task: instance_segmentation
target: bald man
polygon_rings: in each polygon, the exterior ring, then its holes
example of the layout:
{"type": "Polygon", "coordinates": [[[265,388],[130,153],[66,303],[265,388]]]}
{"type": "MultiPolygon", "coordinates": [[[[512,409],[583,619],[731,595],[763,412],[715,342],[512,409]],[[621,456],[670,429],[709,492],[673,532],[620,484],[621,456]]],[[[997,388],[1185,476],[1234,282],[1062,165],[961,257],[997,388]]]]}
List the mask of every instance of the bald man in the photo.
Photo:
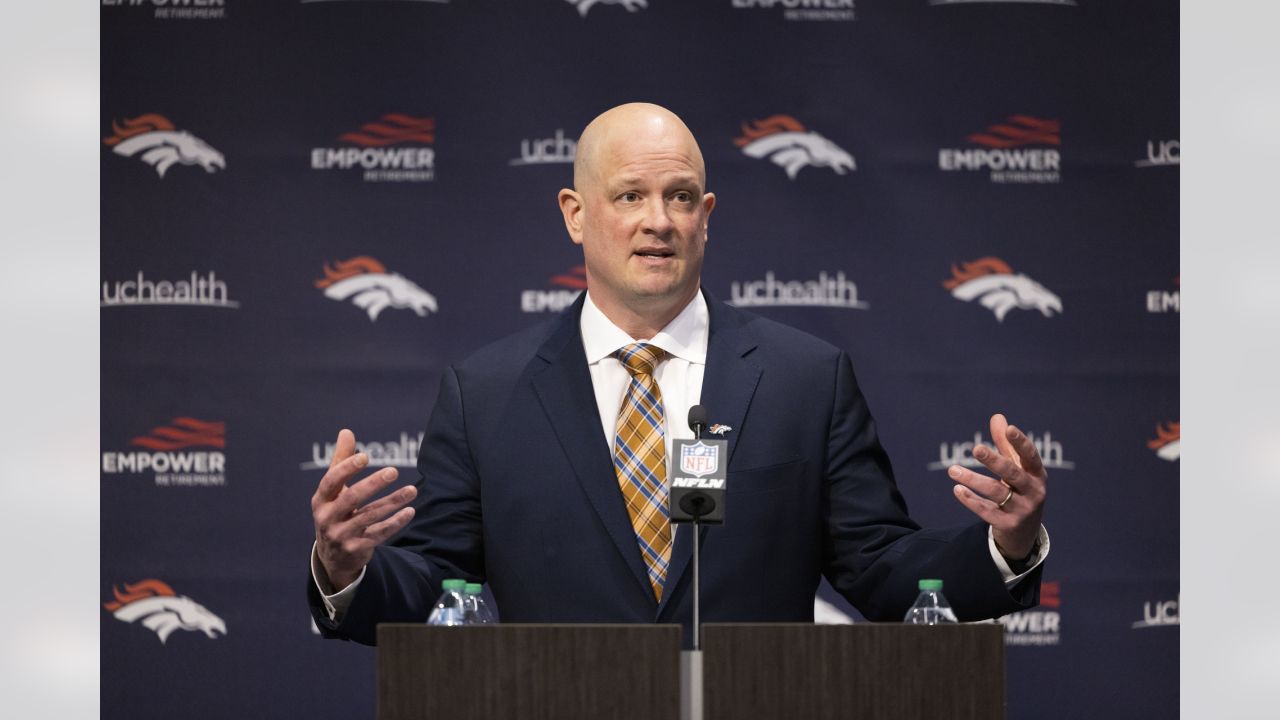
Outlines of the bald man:
{"type": "Polygon", "coordinates": [[[869,620],[899,621],[915,597],[918,578],[940,578],[960,620],[990,618],[1034,606],[1048,540],[1040,523],[1045,495],[1046,472],[1029,438],[996,414],[990,427],[997,446],[973,451],[995,477],[952,466],[955,497],[978,517],[970,526],[923,530],[908,515],[846,353],[810,335],[714,301],[699,285],[714,195],[706,191],[705,165],[696,140],[678,116],[654,104],[632,103],[608,110],[585,127],[578,144],[573,186],[557,196],[569,237],[583,249],[588,288],[578,301],[551,322],[497,342],[447,370],[421,447],[418,482],[389,492],[398,472],[388,467],[358,479],[368,462],[349,430],[340,432],[333,461],[311,500],[316,533],[308,595],[321,634],[373,644],[377,622],[423,622],[447,577],[489,583],[504,622],[679,622],[690,628],[692,528],[668,523],[666,473],[673,438],[693,438],[684,421],[689,406],[701,403],[728,443],[726,524],[702,530],[702,620],[709,622],[813,621],[813,597],[822,575],[869,620]]]}

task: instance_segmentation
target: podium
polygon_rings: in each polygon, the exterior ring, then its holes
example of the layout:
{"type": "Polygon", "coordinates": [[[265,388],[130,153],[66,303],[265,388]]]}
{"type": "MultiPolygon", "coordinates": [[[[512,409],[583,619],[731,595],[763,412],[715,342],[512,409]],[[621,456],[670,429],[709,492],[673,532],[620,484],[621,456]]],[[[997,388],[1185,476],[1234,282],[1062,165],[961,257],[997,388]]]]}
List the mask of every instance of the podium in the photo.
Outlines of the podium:
{"type": "Polygon", "coordinates": [[[502,624],[483,626],[442,627],[408,624],[381,624],[377,632],[377,720],[560,720],[583,718],[606,720],[677,720],[680,715],[680,667],[681,627],[677,625],[538,625],[502,624]]]}
{"type": "MultiPolygon", "coordinates": [[[[681,627],[676,625],[508,625],[445,627],[386,623],[378,628],[377,671],[377,720],[490,720],[557,720],[586,717],[596,720],[676,720],[681,717],[681,627]]],[[[702,628],[703,716],[706,720],[738,720],[856,718],[860,720],[999,720],[1005,717],[1004,632],[999,624],[920,626],[889,624],[817,625],[807,624],[706,624],[702,628]]]]}
{"type": "Polygon", "coordinates": [[[806,720],[848,719],[867,720],[1003,720],[1006,701],[1003,628],[998,624],[967,624],[932,626],[889,624],[820,625],[810,624],[709,624],[702,626],[704,715],[708,720],[802,718],[806,720]]]}

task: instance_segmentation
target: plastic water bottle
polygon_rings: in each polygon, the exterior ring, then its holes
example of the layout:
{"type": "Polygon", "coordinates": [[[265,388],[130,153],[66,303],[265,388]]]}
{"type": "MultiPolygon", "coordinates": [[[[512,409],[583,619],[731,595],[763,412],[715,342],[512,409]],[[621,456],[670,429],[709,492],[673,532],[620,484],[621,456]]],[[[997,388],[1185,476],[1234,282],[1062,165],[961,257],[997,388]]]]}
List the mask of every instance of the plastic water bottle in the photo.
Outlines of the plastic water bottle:
{"type": "Polygon", "coordinates": [[[942,593],[943,582],[939,579],[922,579],[917,583],[920,592],[914,603],[905,615],[904,623],[925,625],[954,624],[958,621],[948,602],[942,593]]]}
{"type": "Polygon", "coordinates": [[[482,585],[478,583],[466,583],[464,590],[464,620],[467,625],[491,624],[495,621],[493,614],[482,596],[482,585]]]}
{"type": "Polygon", "coordinates": [[[447,579],[442,582],[443,592],[437,601],[427,621],[427,625],[440,626],[460,626],[466,624],[464,613],[465,601],[464,594],[465,580],[459,579],[447,579]]]}

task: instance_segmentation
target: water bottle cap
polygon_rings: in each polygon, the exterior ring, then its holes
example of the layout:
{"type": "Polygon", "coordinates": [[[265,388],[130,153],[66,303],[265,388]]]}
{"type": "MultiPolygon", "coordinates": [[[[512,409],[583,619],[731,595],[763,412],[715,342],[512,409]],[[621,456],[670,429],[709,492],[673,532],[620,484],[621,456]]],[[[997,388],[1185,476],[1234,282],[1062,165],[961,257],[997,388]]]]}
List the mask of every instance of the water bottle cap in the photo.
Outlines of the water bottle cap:
{"type": "Polygon", "coordinates": [[[464,592],[468,594],[472,594],[479,595],[482,591],[482,584],[478,583],[466,583],[465,586],[464,592]]]}
{"type": "Polygon", "coordinates": [[[466,584],[465,579],[447,579],[442,582],[442,589],[447,591],[450,590],[455,590],[460,591],[464,589],[466,584]]]}
{"type": "Polygon", "coordinates": [[[940,579],[920,579],[918,582],[918,589],[924,591],[940,591],[943,587],[943,581],[940,579]]]}

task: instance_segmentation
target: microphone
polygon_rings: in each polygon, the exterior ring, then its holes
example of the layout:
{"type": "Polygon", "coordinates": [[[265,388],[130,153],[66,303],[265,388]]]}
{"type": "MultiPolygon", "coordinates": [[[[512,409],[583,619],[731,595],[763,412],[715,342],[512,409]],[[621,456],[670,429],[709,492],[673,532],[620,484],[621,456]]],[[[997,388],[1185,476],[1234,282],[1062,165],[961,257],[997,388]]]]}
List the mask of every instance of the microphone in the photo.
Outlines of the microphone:
{"type": "Polygon", "coordinates": [[[688,424],[690,428],[694,433],[696,439],[701,437],[702,432],[706,426],[706,411],[704,406],[698,404],[690,407],[688,414],[688,424]]]}
{"type": "Polygon", "coordinates": [[[724,502],[728,454],[727,441],[719,438],[702,439],[701,435],[707,424],[707,412],[703,405],[693,405],[688,412],[688,423],[695,436],[695,440],[674,439],[669,505],[671,523],[724,524],[724,502]]]}

